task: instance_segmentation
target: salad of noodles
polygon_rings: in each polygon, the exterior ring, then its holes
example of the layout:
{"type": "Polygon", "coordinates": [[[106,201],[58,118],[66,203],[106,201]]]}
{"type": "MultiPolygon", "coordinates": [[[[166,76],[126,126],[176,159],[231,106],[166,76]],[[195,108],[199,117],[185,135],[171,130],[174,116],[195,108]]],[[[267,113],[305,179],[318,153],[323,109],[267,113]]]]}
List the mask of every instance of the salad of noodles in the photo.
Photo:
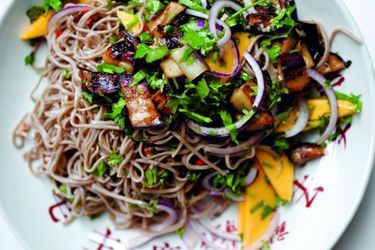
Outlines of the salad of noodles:
{"type": "MultiPolygon", "coordinates": [[[[190,250],[194,247],[204,231],[210,232],[220,238],[237,242],[246,249],[261,249],[273,234],[278,222],[277,207],[288,205],[292,198],[294,168],[324,155],[325,145],[339,138],[346,143],[345,134],[350,127],[353,116],[359,113],[362,105],[358,95],[341,93],[338,89],[345,79],[340,73],[351,65],[338,54],[331,52],[331,45],[337,33],[342,33],[361,43],[353,34],[343,29],[336,29],[328,36],[322,25],[316,22],[299,20],[295,1],[283,0],[233,1],[195,0],[72,1],[48,0],[43,4],[26,10],[31,23],[20,37],[31,42],[34,50],[24,60],[43,76],[31,95],[34,107],[14,130],[13,141],[17,148],[27,147],[25,158],[33,175],[50,177],[54,188],[54,194],[67,202],[73,213],[67,222],[81,216],[95,217],[107,211],[116,228],[142,229],[139,238],[125,243],[127,249],[136,248],[161,235],[178,232],[190,250]],[[238,204],[239,223],[237,232],[228,233],[215,229],[210,220],[220,215],[232,204],[238,204]],[[43,41],[47,43],[48,55],[44,66],[34,66],[34,56],[43,41]],[[47,86],[42,87],[42,79],[47,79],[47,86]]],[[[228,249],[212,241],[206,240],[212,249],[228,249]]]]}

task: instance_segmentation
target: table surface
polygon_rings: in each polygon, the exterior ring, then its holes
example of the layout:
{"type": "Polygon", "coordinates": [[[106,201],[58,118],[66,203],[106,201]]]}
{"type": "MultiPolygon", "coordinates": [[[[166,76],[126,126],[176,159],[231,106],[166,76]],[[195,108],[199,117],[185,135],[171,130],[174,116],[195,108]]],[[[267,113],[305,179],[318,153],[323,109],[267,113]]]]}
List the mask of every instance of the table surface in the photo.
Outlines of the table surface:
{"type": "MultiPolygon", "coordinates": [[[[352,222],[341,239],[335,247],[334,250],[350,250],[354,249],[369,250],[375,249],[373,245],[375,233],[375,173],[374,171],[364,199],[352,222]]],[[[375,1],[371,0],[341,0],[346,4],[360,28],[373,60],[375,63],[375,30],[373,26],[375,19],[373,16],[373,11],[375,8],[375,1]]],[[[15,237],[8,227],[5,224],[2,218],[0,218],[0,249],[21,250],[23,249],[17,241],[15,237]]],[[[12,0],[0,0],[0,17],[2,16],[6,6],[12,0]]],[[[314,0],[306,0],[310,2],[314,0]]]]}

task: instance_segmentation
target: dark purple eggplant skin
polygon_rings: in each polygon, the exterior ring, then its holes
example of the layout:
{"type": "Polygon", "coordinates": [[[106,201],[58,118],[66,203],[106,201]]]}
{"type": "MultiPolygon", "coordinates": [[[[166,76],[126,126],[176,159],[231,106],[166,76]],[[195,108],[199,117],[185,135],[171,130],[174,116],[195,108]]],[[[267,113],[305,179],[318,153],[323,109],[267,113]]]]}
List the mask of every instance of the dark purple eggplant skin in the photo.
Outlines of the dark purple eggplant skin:
{"type": "Polygon", "coordinates": [[[278,59],[281,66],[283,72],[285,76],[292,74],[298,70],[303,68],[306,67],[306,64],[303,58],[300,54],[296,53],[297,54],[284,54],[279,57],[279,59],[278,59]]]}
{"type": "Polygon", "coordinates": [[[324,156],[324,148],[316,144],[309,143],[305,143],[295,148],[290,152],[290,157],[293,162],[297,165],[304,165],[308,162],[310,161],[324,156]]]}
{"type": "Polygon", "coordinates": [[[119,75],[105,73],[99,72],[92,72],[88,70],[82,69],[80,69],[80,74],[83,84],[83,88],[93,94],[104,95],[111,95],[119,92],[121,88],[119,83],[118,81],[119,75]]]}
{"type": "Polygon", "coordinates": [[[301,22],[300,25],[301,29],[303,30],[306,35],[306,36],[302,38],[302,40],[306,45],[315,62],[318,62],[322,56],[324,51],[324,46],[322,42],[322,38],[318,29],[317,25],[313,23],[307,23],[301,22]]]}
{"type": "Polygon", "coordinates": [[[120,33],[118,37],[118,39],[122,39],[124,40],[113,45],[107,50],[107,54],[113,59],[120,61],[127,61],[132,62],[135,54],[136,48],[139,43],[139,41],[133,37],[128,33],[125,31],[120,31],[120,33]]]}
{"type": "Polygon", "coordinates": [[[181,45],[180,41],[182,37],[182,32],[174,32],[171,34],[166,34],[162,39],[162,41],[170,50],[173,49],[182,47],[182,43],[181,45]]]}

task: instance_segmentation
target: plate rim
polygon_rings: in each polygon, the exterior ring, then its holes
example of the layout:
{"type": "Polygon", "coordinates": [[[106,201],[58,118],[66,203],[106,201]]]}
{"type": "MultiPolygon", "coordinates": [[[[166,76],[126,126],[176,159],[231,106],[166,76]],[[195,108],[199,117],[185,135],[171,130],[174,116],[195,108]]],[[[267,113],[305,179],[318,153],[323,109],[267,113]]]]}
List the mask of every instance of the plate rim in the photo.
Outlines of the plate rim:
{"type": "MultiPolygon", "coordinates": [[[[350,208],[350,214],[344,218],[344,226],[340,229],[337,232],[331,239],[327,245],[328,249],[333,249],[342,237],[350,225],[360,206],[363,201],[370,180],[375,168],[375,130],[371,135],[371,140],[369,152],[367,156],[366,164],[361,184],[359,185],[357,194],[354,199],[350,208]]],[[[371,58],[368,46],[365,41],[361,30],[345,2],[341,0],[333,0],[341,9],[350,25],[354,27],[356,35],[363,41],[362,45],[365,54],[364,59],[367,60],[366,64],[370,65],[370,72],[368,72],[370,77],[370,82],[369,84],[370,90],[375,96],[375,61],[371,58]]],[[[7,216],[2,204],[0,202],[0,216],[9,230],[22,248],[27,249],[32,249],[27,242],[23,239],[7,216]]],[[[17,0],[3,0],[4,7],[3,13],[0,17],[0,28],[4,21],[10,12],[9,12],[17,2],[17,0]]],[[[372,110],[373,114],[375,118],[375,110],[372,110]]]]}

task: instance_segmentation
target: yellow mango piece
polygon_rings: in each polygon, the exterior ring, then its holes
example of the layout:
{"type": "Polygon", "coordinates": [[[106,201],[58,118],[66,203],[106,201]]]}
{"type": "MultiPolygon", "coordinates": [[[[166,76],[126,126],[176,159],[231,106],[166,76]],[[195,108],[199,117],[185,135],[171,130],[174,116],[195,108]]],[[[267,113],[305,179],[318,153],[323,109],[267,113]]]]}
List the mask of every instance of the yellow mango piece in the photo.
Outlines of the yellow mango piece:
{"type": "Polygon", "coordinates": [[[54,13],[55,12],[50,10],[47,14],[44,14],[37,18],[21,35],[21,39],[26,40],[34,39],[35,38],[42,37],[48,34],[48,24],[49,20],[54,13]]]}
{"type": "MultiPolygon", "coordinates": [[[[330,107],[328,99],[310,99],[307,101],[310,109],[310,113],[309,122],[307,126],[304,131],[310,130],[320,126],[320,118],[325,116],[329,116],[330,112],[330,107]]],[[[346,100],[338,100],[338,112],[339,118],[342,118],[354,115],[356,112],[356,105],[346,100]]],[[[295,108],[290,114],[287,121],[285,123],[281,124],[277,127],[276,131],[280,133],[285,132],[292,128],[297,118],[297,111],[295,108]]]]}
{"type": "Polygon", "coordinates": [[[243,243],[245,248],[250,246],[256,242],[265,232],[269,226],[272,219],[272,214],[262,219],[263,208],[261,207],[255,211],[250,211],[262,203],[267,206],[274,207],[276,202],[276,195],[273,189],[270,185],[266,180],[266,176],[260,164],[256,161],[255,166],[258,170],[258,174],[257,178],[254,183],[247,188],[247,192],[245,195],[245,201],[239,204],[239,223],[240,221],[239,229],[243,236],[243,243]]]}
{"type": "Polygon", "coordinates": [[[290,161],[286,155],[282,155],[277,158],[271,153],[261,149],[257,149],[256,153],[256,157],[262,166],[266,174],[277,194],[281,199],[290,202],[292,198],[293,189],[294,173],[294,165],[290,161]]]}
{"type": "Polygon", "coordinates": [[[235,49],[235,43],[231,41],[230,41],[223,45],[220,49],[219,56],[220,57],[214,60],[213,58],[214,54],[215,53],[210,53],[207,57],[206,62],[212,72],[213,71],[218,72],[222,74],[225,74],[229,76],[233,73],[233,71],[236,67],[237,63],[235,49]]]}
{"type": "Polygon", "coordinates": [[[130,31],[130,33],[136,33],[141,27],[141,22],[137,21],[139,16],[131,14],[124,11],[119,11],[121,10],[117,11],[117,15],[123,25],[126,27],[129,25],[131,25],[131,26],[128,31],[130,31]],[[137,22],[133,25],[132,24],[133,22],[137,22]]]}
{"type": "Polygon", "coordinates": [[[252,36],[247,32],[237,32],[233,34],[233,37],[235,41],[239,52],[240,58],[242,61],[244,52],[247,51],[248,48],[251,43],[252,39],[252,36]]]}

